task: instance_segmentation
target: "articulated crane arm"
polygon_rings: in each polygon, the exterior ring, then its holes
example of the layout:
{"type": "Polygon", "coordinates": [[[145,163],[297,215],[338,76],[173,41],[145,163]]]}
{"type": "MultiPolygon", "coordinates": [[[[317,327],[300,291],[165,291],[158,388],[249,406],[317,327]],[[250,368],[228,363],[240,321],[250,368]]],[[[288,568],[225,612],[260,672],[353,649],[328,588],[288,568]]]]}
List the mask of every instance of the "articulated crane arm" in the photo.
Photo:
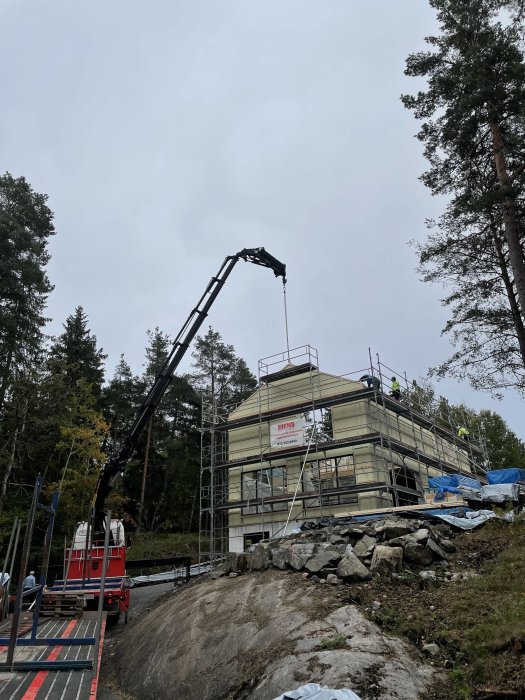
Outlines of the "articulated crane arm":
{"type": "Polygon", "coordinates": [[[176,337],[169,355],[156,377],[154,383],[139,410],[122,447],[110,456],[99,477],[94,499],[95,518],[94,529],[95,533],[103,533],[104,511],[105,501],[110,492],[115,478],[124,470],[136,447],[140,437],[151,416],[160,402],[189,346],[203,323],[212,305],[237,262],[241,259],[273,270],[275,277],[283,277],[283,284],[286,283],[286,266],[262,248],[245,249],[225,259],[216,276],[212,277],[197,305],[192,311],[176,337]]]}

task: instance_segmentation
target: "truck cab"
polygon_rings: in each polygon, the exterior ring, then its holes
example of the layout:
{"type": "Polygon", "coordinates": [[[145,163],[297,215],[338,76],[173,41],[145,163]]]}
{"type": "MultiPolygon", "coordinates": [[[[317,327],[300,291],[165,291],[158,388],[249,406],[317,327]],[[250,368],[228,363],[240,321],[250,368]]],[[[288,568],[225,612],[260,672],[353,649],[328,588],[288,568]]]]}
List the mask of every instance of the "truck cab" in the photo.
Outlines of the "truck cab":
{"type": "MultiPolygon", "coordinates": [[[[64,554],[64,578],[55,582],[50,591],[61,591],[76,592],[84,595],[84,608],[92,610],[97,609],[100,595],[104,552],[104,540],[93,539],[92,530],[88,536],[88,522],[80,522],[77,526],[71,547],[66,547],[64,554]]],[[[103,596],[104,600],[103,609],[107,612],[108,622],[116,622],[123,611],[126,617],[129,609],[129,590],[126,577],[126,545],[124,525],[120,519],[112,519],[107,560],[103,596]]]]}

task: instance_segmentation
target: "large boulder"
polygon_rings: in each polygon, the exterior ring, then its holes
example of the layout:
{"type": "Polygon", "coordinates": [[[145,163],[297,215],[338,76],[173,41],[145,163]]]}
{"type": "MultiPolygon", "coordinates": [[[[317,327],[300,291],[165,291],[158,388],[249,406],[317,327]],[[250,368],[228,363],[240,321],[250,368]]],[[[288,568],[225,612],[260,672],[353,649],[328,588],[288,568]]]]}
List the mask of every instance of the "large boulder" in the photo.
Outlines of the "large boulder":
{"type": "Polygon", "coordinates": [[[371,571],[386,574],[394,572],[400,572],[402,568],[403,554],[403,549],[400,547],[394,547],[382,545],[377,545],[374,549],[371,565],[371,571]]]}
{"type": "Polygon", "coordinates": [[[258,571],[266,569],[269,567],[268,550],[268,545],[260,543],[255,546],[253,550],[245,554],[247,567],[251,571],[258,571]]]}
{"type": "Polygon", "coordinates": [[[456,547],[453,542],[449,539],[441,539],[439,543],[441,547],[444,551],[448,553],[452,553],[456,552],[456,547]]]}
{"type": "Polygon", "coordinates": [[[377,542],[376,538],[365,535],[353,546],[353,552],[357,557],[361,558],[365,558],[371,554],[373,549],[377,542]]]}
{"type": "Polygon", "coordinates": [[[343,536],[347,536],[354,540],[360,539],[365,533],[365,531],[363,528],[356,526],[348,526],[350,527],[345,527],[341,529],[340,534],[343,536]]]}
{"type": "Polygon", "coordinates": [[[291,545],[289,563],[292,568],[298,571],[304,568],[308,560],[314,555],[317,550],[318,545],[314,543],[295,543],[291,545]]]}
{"type": "Polygon", "coordinates": [[[333,567],[338,564],[342,557],[342,553],[332,546],[328,545],[321,549],[308,560],[305,565],[306,570],[311,573],[318,573],[323,569],[327,567],[333,567]]]}
{"type": "Polygon", "coordinates": [[[415,542],[422,544],[426,544],[431,536],[430,531],[426,528],[421,528],[417,530],[413,534],[408,536],[415,542]]]}
{"type": "Polygon", "coordinates": [[[342,578],[348,581],[361,581],[371,579],[371,573],[360,561],[353,552],[351,546],[349,546],[346,551],[337,568],[337,575],[342,578]]]}
{"type": "Polygon", "coordinates": [[[434,558],[431,550],[423,545],[415,542],[408,542],[404,549],[404,556],[406,560],[414,564],[422,566],[427,566],[431,564],[434,558]]]}
{"type": "Polygon", "coordinates": [[[276,568],[281,570],[285,570],[290,561],[291,551],[291,547],[283,545],[277,548],[272,548],[271,553],[271,565],[276,568]]]}
{"type": "Polygon", "coordinates": [[[219,570],[224,574],[242,574],[248,570],[248,564],[246,560],[246,555],[242,554],[238,554],[235,552],[228,552],[223,562],[219,567],[219,570]]]}
{"type": "Polygon", "coordinates": [[[408,521],[398,520],[386,520],[384,524],[383,537],[386,540],[388,540],[412,533],[415,529],[413,524],[408,521]]]}

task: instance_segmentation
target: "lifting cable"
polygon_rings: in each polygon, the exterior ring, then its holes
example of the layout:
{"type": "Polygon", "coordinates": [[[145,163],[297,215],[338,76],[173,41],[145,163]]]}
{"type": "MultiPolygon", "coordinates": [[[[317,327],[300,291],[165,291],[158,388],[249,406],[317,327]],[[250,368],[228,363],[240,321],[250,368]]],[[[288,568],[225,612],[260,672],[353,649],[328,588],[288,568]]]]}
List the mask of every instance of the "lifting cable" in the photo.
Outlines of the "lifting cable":
{"type": "Polygon", "coordinates": [[[287,352],[288,362],[290,362],[290,354],[289,339],[288,322],[287,307],[286,288],[286,284],[287,283],[283,282],[283,292],[284,306],[285,326],[286,338],[287,352]]]}

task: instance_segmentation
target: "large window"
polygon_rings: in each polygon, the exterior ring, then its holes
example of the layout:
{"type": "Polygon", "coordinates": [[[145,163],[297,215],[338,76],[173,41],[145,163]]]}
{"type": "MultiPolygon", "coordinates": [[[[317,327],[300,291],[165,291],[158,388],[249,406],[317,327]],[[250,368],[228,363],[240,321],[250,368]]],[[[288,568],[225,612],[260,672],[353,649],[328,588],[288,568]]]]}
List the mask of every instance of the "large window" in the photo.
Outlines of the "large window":
{"type": "Polygon", "coordinates": [[[349,493],[343,493],[337,494],[329,493],[325,495],[325,493],[340,489],[345,490],[349,489],[356,484],[355,470],[353,454],[310,462],[306,463],[303,478],[303,491],[321,492],[323,504],[349,504],[358,502],[357,494],[349,493]]]}
{"type": "Polygon", "coordinates": [[[244,501],[254,501],[255,503],[244,506],[242,510],[243,514],[256,514],[264,512],[271,512],[287,510],[287,506],[286,502],[273,503],[267,500],[287,494],[287,479],[286,468],[278,467],[265,469],[248,472],[242,475],[242,490],[241,499],[244,501]]]}
{"type": "Polygon", "coordinates": [[[421,489],[418,484],[416,473],[404,466],[395,468],[395,480],[396,490],[394,494],[394,500],[396,501],[396,505],[401,506],[418,504],[423,499],[420,495],[421,489]],[[404,489],[416,492],[417,493],[410,493],[404,489]]]}

